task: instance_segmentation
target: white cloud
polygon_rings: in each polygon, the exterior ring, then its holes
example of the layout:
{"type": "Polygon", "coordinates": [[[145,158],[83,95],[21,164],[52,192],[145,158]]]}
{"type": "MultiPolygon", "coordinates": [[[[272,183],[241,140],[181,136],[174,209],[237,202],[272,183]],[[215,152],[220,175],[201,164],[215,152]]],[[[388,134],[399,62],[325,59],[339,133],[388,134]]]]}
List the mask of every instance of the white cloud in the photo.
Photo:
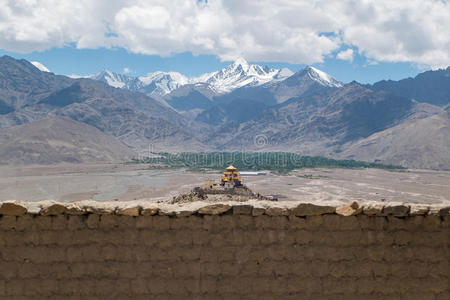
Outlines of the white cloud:
{"type": "Polygon", "coordinates": [[[420,0],[400,1],[380,0],[375,2],[355,2],[352,8],[340,6],[337,1],[335,7],[330,7],[330,11],[336,13],[346,9],[349,13],[348,17],[340,19],[343,35],[343,41],[358,47],[359,51],[363,53],[368,57],[378,61],[402,62],[413,62],[430,66],[434,68],[448,66],[450,62],[450,1],[420,0]]]}
{"type": "Polygon", "coordinates": [[[190,51],[196,54],[214,54],[226,61],[241,56],[252,61],[279,61],[310,64],[320,62],[340,48],[350,47],[372,60],[395,62],[411,62],[435,68],[450,65],[450,1],[426,0],[393,1],[389,0],[345,0],[339,1],[281,0],[277,1],[263,0],[211,0],[207,1],[185,0],[119,0],[115,1],[101,0],[94,1],[88,0],[69,1],[59,0],[0,0],[0,48],[11,51],[28,52],[73,44],[79,48],[122,47],[134,53],[153,54],[166,56],[175,53],[190,51]]]}
{"type": "Polygon", "coordinates": [[[130,68],[126,67],[124,68],[123,69],[123,73],[126,74],[133,72],[132,71],[130,68]]]}
{"type": "Polygon", "coordinates": [[[354,53],[353,49],[350,48],[339,52],[336,56],[336,58],[343,60],[346,60],[351,62],[353,61],[354,53]]]}
{"type": "Polygon", "coordinates": [[[50,71],[46,66],[41,63],[37,61],[31,61],[30,63],[32,64],[41,71],[47,72],[51,72],[50,71]]]}

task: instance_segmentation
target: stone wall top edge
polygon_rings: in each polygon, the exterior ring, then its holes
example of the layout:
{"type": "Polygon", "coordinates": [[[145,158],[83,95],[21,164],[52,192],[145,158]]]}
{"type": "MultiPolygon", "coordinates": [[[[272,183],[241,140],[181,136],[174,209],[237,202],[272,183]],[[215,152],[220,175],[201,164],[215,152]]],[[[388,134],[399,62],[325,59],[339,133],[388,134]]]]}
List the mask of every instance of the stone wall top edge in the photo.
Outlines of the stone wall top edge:
{"type": "Polygon", "coordinates": [[[276,202],[270,201],[252,200],[245,202],[228,201],[224,202],[213,202],[199,201],[181,204],[155,203],[147,201],[113,201],[109,202],[86,200],[69,203],[58,202],[50,200],[35,202],[26,202],[14,200],[0,202],[0,215],[22,216],[26,214],[39,215],[62,215],[109,214],[131,216],[143,216],[162,215],[178,217],[183,217],[191,215],[211,215],[232,214],[257,216],[261,215],[278,216],[297,216],[302,217],[329,214],[335,214],[343,216],[351,216],[361,214],[371,216],[394,216],[398,217],[431,215],[446,216],[450,214],[450,202],[435,204],[421,204],[402,202],[370,202],[362,203],[355,201],[345,204],[335,201],[315,203],[311,202],[287,201],[280,201],[276,202]]]}

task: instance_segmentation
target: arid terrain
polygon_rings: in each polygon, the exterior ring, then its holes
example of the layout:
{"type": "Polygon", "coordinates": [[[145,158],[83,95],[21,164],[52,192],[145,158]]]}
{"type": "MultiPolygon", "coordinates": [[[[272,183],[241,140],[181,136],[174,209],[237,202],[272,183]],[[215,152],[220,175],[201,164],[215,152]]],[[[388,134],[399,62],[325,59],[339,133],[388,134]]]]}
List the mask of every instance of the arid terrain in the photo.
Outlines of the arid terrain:
{"type": "MultiPolygon", "coordinates": [[[[68,165],[12,167],[8,166],[0,167],[0,201],[9,200],[34,201],[51,200],[67,202],[92,199],[99,201],[109,201],[113,200],[124,201],[145,199],[152,202],[168,200],[177,195],[190,190],[196,186],[202,186],[205,179],[220,179],[220,172],[189,172],[183,169],[165,170],[148,169],[146,165],[100,164],[84,164],[68,165]]],[[[254,191],[263,195],[275,195],[281,200],[297,200],[315,202],[335,200],[346,203],[353,200],[366,201],[394,201],[418,203],[438,203],[450,201],[450,172],[442,171],[425,171],[421,170],[389,171],[377,169],[300,169],[285,175],[268,173],[264,176],[244,177],[244,183],[254,191]]]]}
{"type": "Polygon", "coordinates": [[[450,68],[424,72],[411,79],[365,84],[354,81],[345,83],[318,69],[308,66],[296,72],[249,63],[241,58],[201,79],[190,81],[181,74],[172,77],[173,73],[158,72],[144,80],[104,70],[91,78],[72,78],[40,70],[31,62],[5,55],[0,58],[0,165],[80,163],[110,163],[127,161],[131,158],[145,156],[152,152],[198,152],[202,151],[291,152],[306,156],[320,156],[338,159],[353,159],[417,169],[450,170],[450,68]]]}

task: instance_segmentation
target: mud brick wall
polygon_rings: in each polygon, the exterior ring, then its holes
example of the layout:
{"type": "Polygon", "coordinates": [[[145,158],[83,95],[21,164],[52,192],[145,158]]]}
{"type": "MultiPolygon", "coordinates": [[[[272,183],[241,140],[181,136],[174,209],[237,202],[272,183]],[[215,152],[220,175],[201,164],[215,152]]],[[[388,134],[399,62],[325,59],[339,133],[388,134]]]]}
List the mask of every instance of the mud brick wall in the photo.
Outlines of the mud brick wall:
{"type": "Polygon", "coordinates": [[[0,206],[0,299],[450,299],[449,243],[450,239],[448,208],[417,210],[413,214],[410,206],[364,208],[353,205],[343,209],[310,205],[284,207],[274,203],[263,206],[220,204],[200,207],[164,209],[156,207],[104,207],[54,204],[30,208],[23,204],[9,202],[0,206]]]}

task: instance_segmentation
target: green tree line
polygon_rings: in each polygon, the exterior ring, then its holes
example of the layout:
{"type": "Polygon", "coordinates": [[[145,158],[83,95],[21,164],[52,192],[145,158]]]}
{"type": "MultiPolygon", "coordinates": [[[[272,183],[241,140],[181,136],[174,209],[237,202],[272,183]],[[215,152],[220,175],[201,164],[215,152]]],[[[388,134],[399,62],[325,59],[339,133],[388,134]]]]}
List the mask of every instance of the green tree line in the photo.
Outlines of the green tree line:
{"type": "Polygon", "coordinates": [[[170,167],[185,167],[191,169],[223,169],[231,164],[240,170],[269,170],[281,172],[286,172],[294,169],[307,168],[370,168],[393,169],[404,169],[404,167],[391,165],[386,165],[377,163],[351,160],[339,160],[318,156],[303,156],[295,153],[285,152],[204,152],[200,153],[194,152],[171,153],[163,152],[156,152],[152,157],[134,158],[131,163],[140,163],[169,166],[170,167]]]}

